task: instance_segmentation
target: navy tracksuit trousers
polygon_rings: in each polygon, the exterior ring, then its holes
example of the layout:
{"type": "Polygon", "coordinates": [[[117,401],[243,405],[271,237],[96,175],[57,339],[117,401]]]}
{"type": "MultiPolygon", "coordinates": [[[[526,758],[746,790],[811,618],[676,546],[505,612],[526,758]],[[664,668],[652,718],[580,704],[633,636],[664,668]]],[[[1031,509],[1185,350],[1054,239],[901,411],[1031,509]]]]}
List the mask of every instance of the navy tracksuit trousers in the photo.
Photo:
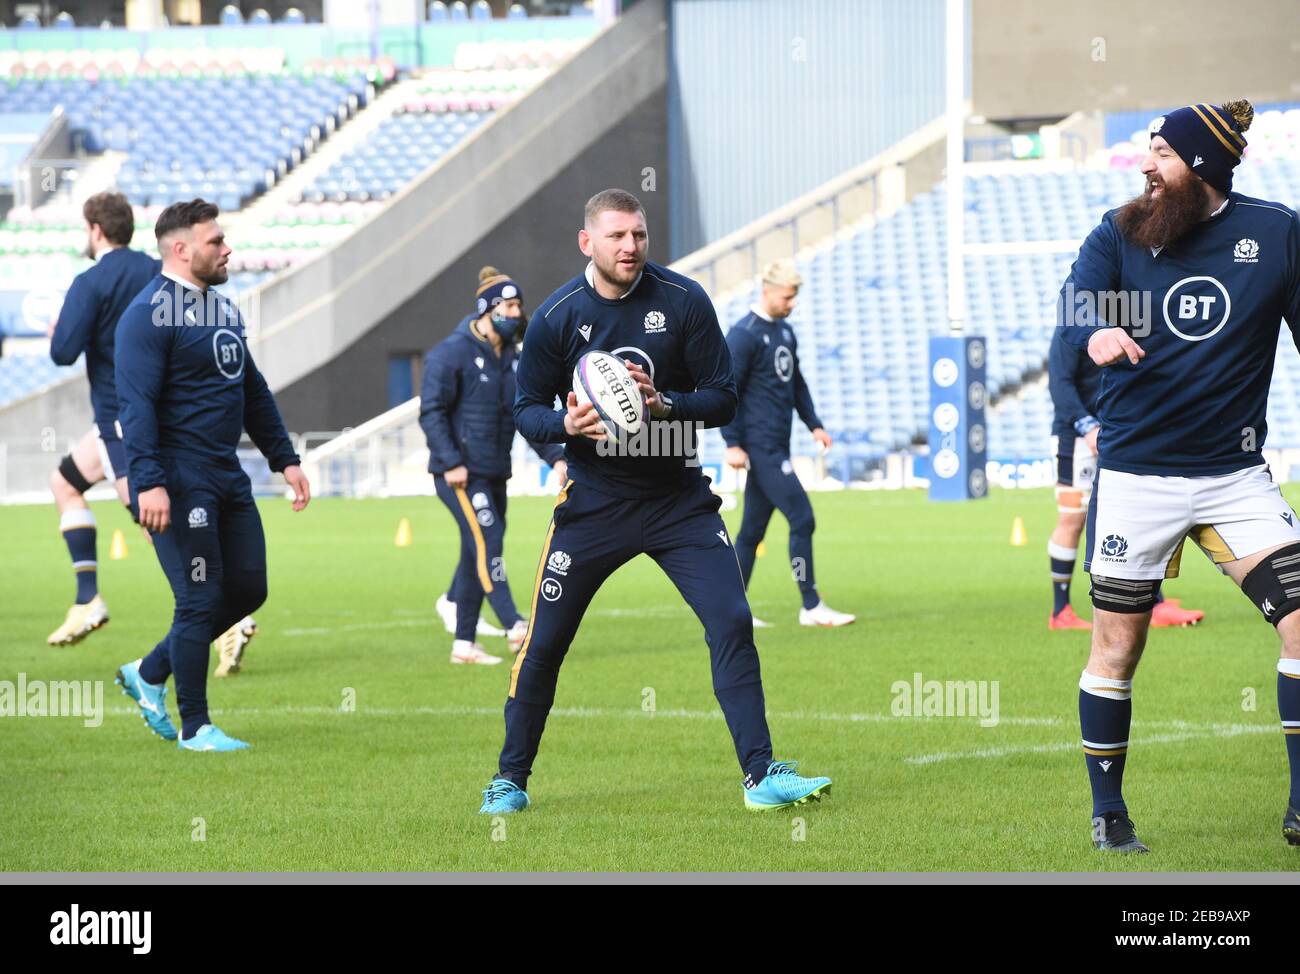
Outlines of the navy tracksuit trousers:
{"type": "Polygon", "coordinates": [[[755,782],[762,780],[772,759],[757,651],[753,641],[752,618],[734,551],[719,512],[720,499],[710,491],[708,480],[701,478],[685,490],[653,499],[628,499],[607,494],[571,480],[559,496],[538,568],[527,637],[515,661],[505,712],[506,736],[497,775],[525,788],[554,698],[559,670],[590,601],[607,577],[637,554],[648,554],[666,572],[702,623],[710,653],[714,691],[732,735],[741,769],[755,782]]]}
{"type": "Polygon", "coordinates": [[[804,609],[814,608],[820,600],[816,588],[812,554],[812,537],[815,527],[814,513],[808,496],[794,472],[788,453],[756,449],[748,451],[750,466],[745,489],[742,523],[736,542],[736,549],[746,587],[752,574],[758,544],[762,541],[774,510],[780,510],[787,520],[789,527],[789,555],[792,571],[800,591],[804,609]]]}
{"type": "MultiPolygon", "coordinates": [[[[166,636],[141,663],[140,676],[149,683],[160,684],[173,674],[183,736],[189,738],[209,720],[206,693],[210,643],[221,633],[263,604],[267,596],[265,536],[247,475],[238,467],[228,468],[164,459],[172,523],[165,532],[152,536],[154,550],[172,589],[175,601],[172,625],[166,636]]],[[[132,505],[138,517],[138,498],[132,489],[132,505]]]]}
{"type": "Polygon", "coordinates": [[[460,557],[447,597],[457,605],[457,639],[473,642],[485,595],[503,627],[509,630],[520,618],[509,587],[502,554],[506,526],[507,482],[470,476],[465,488],[451,488],[441,474],[434,474],[435,490],[457,523],[460,537],[460,557]]]}

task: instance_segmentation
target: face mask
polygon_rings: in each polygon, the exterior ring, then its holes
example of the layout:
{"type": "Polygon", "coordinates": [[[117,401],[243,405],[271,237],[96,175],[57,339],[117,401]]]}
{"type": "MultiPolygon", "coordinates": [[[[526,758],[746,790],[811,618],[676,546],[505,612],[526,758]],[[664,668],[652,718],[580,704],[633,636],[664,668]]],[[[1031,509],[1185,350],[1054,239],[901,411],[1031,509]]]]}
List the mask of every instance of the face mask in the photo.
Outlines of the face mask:
{"type": "Polygon", "coordinates": [[[526,319],[522,314],[518,317],[506,317],[493,313],[490,318],[491,325],[500,338],[506,342],[514,342],[526,323],[526,319]]]}

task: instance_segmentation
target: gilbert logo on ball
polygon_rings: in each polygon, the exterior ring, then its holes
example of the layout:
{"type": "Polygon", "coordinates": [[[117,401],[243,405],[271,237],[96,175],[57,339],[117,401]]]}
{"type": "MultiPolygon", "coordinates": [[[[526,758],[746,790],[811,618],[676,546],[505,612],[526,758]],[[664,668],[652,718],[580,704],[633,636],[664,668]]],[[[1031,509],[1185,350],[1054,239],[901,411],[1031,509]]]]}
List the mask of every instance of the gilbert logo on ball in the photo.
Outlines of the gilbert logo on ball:
{"type": "Polygon", "coordinates": [[[595,351],[586,353],[578,361],[573,372],[573,388],[579,403],[592,403],[604,426],[607,436],[616,441],[639,432],[647,418],[647,405],[624,363],[616,357],[604,352],[595,351]]]}

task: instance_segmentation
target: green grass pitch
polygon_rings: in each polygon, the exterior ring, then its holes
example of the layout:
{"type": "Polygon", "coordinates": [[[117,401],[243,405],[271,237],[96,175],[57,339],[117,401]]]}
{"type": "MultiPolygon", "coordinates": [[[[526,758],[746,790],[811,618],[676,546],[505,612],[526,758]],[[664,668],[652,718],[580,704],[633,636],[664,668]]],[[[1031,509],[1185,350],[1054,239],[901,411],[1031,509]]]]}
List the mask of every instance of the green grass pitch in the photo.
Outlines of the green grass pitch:
{"type": "MultiPolygon", "coordinates": [[[[1287,787],[1285,751],[1275,709],[1276,637],[1252,606],[1193,549],[1167,593],[1209,613],[1198,629],[1153,631],[1138,679],[1125,795],[1150,857],[1102,857],[1089,846],[1089,790],[1078,745],[1077,678],[1087,658],[1088,635],[1046,631],[1050,595],[1045,546],[1056,513],[1050,491],[999,491],[983,502],[937,506],[915,491],[815,495],[818,584],[828,603],[860,615],[857,625],[829,632],[797,626],[797,594],[785,564],[785,523],[775,518],[751,588],[754,610],[777,626],[757,633],[776,754],[834,779],[833,796],[817,805],[762,815],[745,811],[734,753],[711,691],[707,651],[699,624],[652,562],[644,557],[623,568],[600,591],[569,654],[530,789],[531,811],[495,822],[476,813],[501,743],[509,668],[449,666],[450,641],[432,611],[455,560],[452,521],[436,499],[317,500],[301,515],[280,500],[264,503],[272,590],[240,676],[209,683],[214,720],[255,747],[237,754],[191,755],[153,737],[111,680],[116,666],[149,650],[169,624],[171,598],[152,552],[117,504],[99,503],[101,584],[113,621],[78,646],[56,650],[43,644],[70,602],[74,586],[53,507],[1,507],[0,680],[104,680],[105,718],[95,729],[76,718],[0,717],[0,870],[1285,870],[1300,864],[1279,834],[1287,787]],[[892,684],[924,679],[999,681],[999,724],[981,728],[977,717],[894,717],[892,684]],[[115,527],[127,534],[129,558],[110,562],[107,543],[115,527]],[[1008,544],[1013,517],[1024,517],[1029,545],[1008,544]],[[414,545],[392,544],[401,517],[412,520],[414,545]]],[[[514,499],[506,553],[516,599],[526,613],[550,501],[514,499]]],[[[1076,574],[1074,603],[1087,615],[1086,583],[1076,574]]]]}

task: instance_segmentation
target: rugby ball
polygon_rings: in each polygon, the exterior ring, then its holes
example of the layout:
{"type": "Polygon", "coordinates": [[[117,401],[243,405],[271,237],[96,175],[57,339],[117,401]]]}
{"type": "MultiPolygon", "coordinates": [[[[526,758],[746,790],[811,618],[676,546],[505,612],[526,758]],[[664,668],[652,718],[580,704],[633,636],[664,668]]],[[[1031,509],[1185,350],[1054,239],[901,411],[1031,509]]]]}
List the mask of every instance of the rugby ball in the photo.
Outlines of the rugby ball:
{"type": "Polygon", "coordinates": [[[622,360],[609,353],[594,351],[584,354],[578,361],[573,372],[573,389],[579,404],[592,403],[605,428],[607,436],[616,441],[636,434],[647,420],[647,403],[622,360]]]}

